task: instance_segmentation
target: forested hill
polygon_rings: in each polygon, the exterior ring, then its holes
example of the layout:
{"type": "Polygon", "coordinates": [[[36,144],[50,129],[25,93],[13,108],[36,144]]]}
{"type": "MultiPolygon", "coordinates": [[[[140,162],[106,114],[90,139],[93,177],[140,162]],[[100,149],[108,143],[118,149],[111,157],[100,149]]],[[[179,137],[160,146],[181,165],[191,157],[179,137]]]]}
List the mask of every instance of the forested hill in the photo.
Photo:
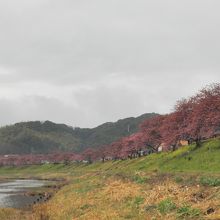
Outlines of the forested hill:
{"type": "Polygon", "coordinates": [[[95,148],[103,145],[112,143],[112,142],[136,132],[138,129],[138,125],[143,121],[156,115],[158,115],[154,113],[148,113],[140,116],[136,118],[132,117],[130,118],[122,119],[116,122],[111,122],[105,123],[97,127],[89,129],[90,128],[73,128],[64,124],[58,124],[48,121],[43,122],[37,121],[25,122],[17,123],[13,125],[0,128],[0,154],[18,154],[41,153],[48,153],[56,151],[70,151],[79,152],[89,147],[95,148]]]}

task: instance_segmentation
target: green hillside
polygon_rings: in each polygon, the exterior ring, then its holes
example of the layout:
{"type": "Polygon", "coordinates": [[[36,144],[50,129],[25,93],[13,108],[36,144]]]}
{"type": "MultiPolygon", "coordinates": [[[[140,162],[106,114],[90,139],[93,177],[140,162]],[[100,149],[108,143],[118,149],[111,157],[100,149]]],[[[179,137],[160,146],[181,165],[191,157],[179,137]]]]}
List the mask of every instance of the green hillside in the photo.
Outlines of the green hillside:
{"type": "Polygon", "coordinates": [[[28,122],[23,122],[13,125],[0,128],[0,154],[18,154],[41,153],[47,153],[59,150],[80,152],[88,147],[98,147],[102,145],[109,144],[118,139],[125,136],[132,134],[138,130],[138,126],[143,120],[147,119],[156,115],[155,113],[148,113],[135,118],[134,117],[130,118],[123,119],[113,123],[113,122],[106,123],[95,128],[90,129],[84,128],[73,128],[64,124],[58,124],[48,121],[42,122],[38,121],[28,122]]]}
{"type": "Polygon", "coordinates": [[[0,174],[2,179],[7,178],[52,178],[63,178],[68,181],[67,185],[55,192],[51,200],[45,203],[33,206],[32,210],[27,212],[13,209],[0,209],[0,218],[7,217],[8,220],[17,219],[50,219],[54,220],[73,219],[101,219],[105,220],[112,219],[174,219],[219,219],[220,215],[220,178],[219,174],[220,168],[220,138],[215,138],[203,142],[200,148],[195,148],[195,145],[182,147],[173,152],[167,152],[155,154],[141,158],[104,162],[96,162],[92,164],[75,163],[67,165],[63,164],[56,165],[50,164],[20,167],[4,167],[0,168],[0,174]]]}
{"type": "Polygon", "coordinates": [[[202,142],[202,146],[200,148],[196,148],[195,143],[188,146],[181,147],[177,150],[173,151],[158,153],[154,153],[147,156],[142,157],[134,159],[120,160],[112,161],[108,161],[104,163],[100,162],[96,162],[88,165],[80,163],[75,163],[68,165],[58,164],[60,165],[36,165],[24,167],[20,168],[20,167],[15,168],[5,167],[0,168],[0,174],[3,175],[4,173],[9,174],[14,172],[19,175],[22,174],[30,174],[43,175],[49,171],[54,171],[51,173],[63,173],[71,171],[76,172],[77,170],[83,173],[89,171],[107,171],[111,173],[121,173],[133,174],[138,171],[149,172],[172,173],[179,173],[183,172],[190,173],[219,173],[220,169],[220,137],[211,139],[202,142]]]}

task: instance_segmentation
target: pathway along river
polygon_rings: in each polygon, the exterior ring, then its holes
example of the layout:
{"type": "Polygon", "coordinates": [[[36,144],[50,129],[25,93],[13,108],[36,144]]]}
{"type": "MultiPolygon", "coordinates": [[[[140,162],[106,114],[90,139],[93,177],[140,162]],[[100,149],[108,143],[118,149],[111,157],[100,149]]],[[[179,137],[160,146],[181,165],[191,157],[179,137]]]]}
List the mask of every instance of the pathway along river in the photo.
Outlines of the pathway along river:
{"type": "Polygon", "coordinates": [[[51,183],[53,182],[45,180],[21,179],[23,180],[19,179],[15,180],[12,180],[5,182],[0,183],[0,208],[4,208],[8,207],[15,208],[25,208],[30,206],[36,203],[37,202],[43,202],[44,198],[42,195],[38,194],[30,196],[27,195],[36,189],[49,185],[53,184],[51,183]]]}

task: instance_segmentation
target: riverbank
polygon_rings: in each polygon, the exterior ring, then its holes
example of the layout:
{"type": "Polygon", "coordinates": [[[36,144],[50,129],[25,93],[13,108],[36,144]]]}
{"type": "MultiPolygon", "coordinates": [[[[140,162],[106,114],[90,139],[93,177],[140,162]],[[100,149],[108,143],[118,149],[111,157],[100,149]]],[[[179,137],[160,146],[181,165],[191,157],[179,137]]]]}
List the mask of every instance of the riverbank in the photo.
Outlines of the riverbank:
{"type": "Polygon", "coordinates": [[[59,189],[56,189],[54,196],[48,202],[34,205],[31,212],[25,212],[21,210],[9,209],[0,209],[0,219],[27,219],[31,220],[42,219],[66,220],[81,219],[185,219],[216,219],[220,218],[220,177],[219,173],[220,169],[220,139],[213,139],[203,143],[201,148],[195,149],[194,145],[184,147],[174,152],[157,154],[153,154],[149,156],[131,160],[117,161],[111,161],[104,163],[99,162],[89,165],[84,164],[56,165],[51,165],[33,166],[16,168],[4,167],[0,169],[0,176],[5,178],[9,177],[38,178],[62,178],[67,180],[68,184],[59,189]]]}
{"type": "Polygon", "coordinates": [[[47,200],[51,194],[51,192],[45,192],[48,187],[51,188],[56,185],[56,183],[51,181],[46,180],[32,179],[5,179],[4,181],[0,183],[0,208],[23,208],[21,209],[29,210],[31,206],[37,203],[41,203],[47,200]]]}

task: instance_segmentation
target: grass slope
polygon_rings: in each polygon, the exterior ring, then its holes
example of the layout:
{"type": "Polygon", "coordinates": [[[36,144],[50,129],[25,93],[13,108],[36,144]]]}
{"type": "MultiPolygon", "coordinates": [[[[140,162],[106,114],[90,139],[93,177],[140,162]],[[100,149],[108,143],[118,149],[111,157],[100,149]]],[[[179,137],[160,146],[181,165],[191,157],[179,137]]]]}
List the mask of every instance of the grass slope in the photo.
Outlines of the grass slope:
{"type": "Polygon", "coordinates": [[[33,166],[17,168],[6,167],[0,168],[0,174],[1,178],[12,177],[66,178],[70,183],[59,190],[49,202],[39,205],[34,206],[32,212],[27,212],[11,209],[0,209],[0,219],[49,219],[56,220],[63,219],[67,220],[90,219],[160,219],[220,219],[220,177],[219,173],[220,169],[220,139],[217,138],[203,142],[202,147],[196,150],[194,145],[183,147],[174,152],[167,153],[153,154],[149,156],[132,160],[100,162],[89,165],[82,164],[62,165],[51,165],[33,166]]]}

